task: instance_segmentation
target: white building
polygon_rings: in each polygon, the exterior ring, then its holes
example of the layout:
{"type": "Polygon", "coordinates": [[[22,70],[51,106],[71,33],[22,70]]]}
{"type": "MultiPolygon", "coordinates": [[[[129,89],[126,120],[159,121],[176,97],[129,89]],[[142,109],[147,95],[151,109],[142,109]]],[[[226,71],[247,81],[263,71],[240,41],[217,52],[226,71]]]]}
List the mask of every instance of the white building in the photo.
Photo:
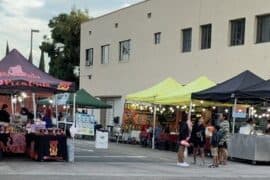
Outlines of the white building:
{"type": "Polygon", "coordinates": [[[103,99],[112,104],[114,109],[97,113],[103,124],[112,124],[112,117],[117,116],[122,117],[124,100],[125,95],[151,86],[168,77],[172,77],[182,83],[186,83],[202,75],[206,76],[216,82],[220,82],[248,69],[266,79],[270,79],[270,0],[148,0],[94,19],[81,25],[80,84],[81,88],[87,89],[90,93],[103,99]]]}

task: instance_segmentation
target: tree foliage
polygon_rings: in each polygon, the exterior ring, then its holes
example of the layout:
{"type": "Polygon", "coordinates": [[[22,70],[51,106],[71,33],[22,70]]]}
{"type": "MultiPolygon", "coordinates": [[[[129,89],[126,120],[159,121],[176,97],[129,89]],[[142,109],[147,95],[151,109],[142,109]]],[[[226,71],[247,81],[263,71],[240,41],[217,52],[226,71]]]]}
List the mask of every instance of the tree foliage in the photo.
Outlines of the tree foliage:
{"type": "Polygon", "coordinates": [[[44,72],[45,72],[45,63],[44,56],[44,52],[45,51],[41,50],[41,55],[40,59],[39,68],[41,70],[44,72]]]}
{"type": "Polygon", "coordinates": [[[48,25],[51,30],[51,39],[44,35],[44,39],[40,47],[41,50],[48,54],[50,59],[49,68],[49,74],[53,75],[53,76],[64,80],[76,82],[78,84],[79,80],[74,73],[74,67],[79,66],[80,54],[80,27],[82,23],[90,19],[87,11],[76,10],[74,8],[69,14],[63,13],[59,14],[58,16],[54,17],[50,20],[48,25]]]}
{"type": "Polygon", "coordinates": [[[9,53],[9,45],[7,41],[6,48],[6,57],[9,53]]]}

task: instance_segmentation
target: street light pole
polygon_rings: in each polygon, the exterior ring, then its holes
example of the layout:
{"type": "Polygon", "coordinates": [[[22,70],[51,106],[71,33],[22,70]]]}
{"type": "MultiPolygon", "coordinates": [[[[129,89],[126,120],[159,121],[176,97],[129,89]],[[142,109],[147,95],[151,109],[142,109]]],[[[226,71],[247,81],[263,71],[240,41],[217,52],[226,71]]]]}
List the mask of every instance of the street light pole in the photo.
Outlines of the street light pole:
{"type": "Polygon", "coordinates": [[[31,29],[31,33],[30,46],[30,50],[29,61],[32,65],[32,56],[33,42],[33,33],[39,33],[40,31],[36,29],[31,29]]]}

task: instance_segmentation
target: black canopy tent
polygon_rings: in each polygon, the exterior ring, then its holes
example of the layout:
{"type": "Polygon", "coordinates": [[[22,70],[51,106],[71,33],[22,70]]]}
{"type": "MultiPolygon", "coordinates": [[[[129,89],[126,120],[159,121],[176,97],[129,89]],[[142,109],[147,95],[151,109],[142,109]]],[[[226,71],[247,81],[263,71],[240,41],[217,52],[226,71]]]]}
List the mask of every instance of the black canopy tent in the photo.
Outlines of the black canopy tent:
{"type": "MultiPolygon", "coordinates": [[[[253,73],[247,70],[236,76],[217,85],[213,87],[197,93],[193,93],[192,95],[192,99],[206,100],[208,101],[229,102],[234,102],[234,112],[236,109],[237,102],[247,102],[251,97],[247,93],[243,93],[242,91],[261,83],[265,82],[265,80],[264,80],[253,73]]],[[[234,133],[235,123],[235,117],[233,117],[233,131],[234,133]]]]}
{"type": "Polygon", "coordinates": [[[241,93],[246,96],[250,97],[251,99],[255,99],[259,98],[263,100],[268,101],[270,100],[270,80],[266,80],[268,81],[265,81],[261,83],[255,85],[251,87],[247,88],[243,90],[241,90],[241,93]]]}
{"type": "Polygon", "coordinates": [[[254,86],[255,85],[265,82],[265,80],[264,80],[253,73],[247,70],[236,76],[230,79],[218,84],[215,86],[211,88],[195,93],[192,94],[192,98],[195,99],[223,102],[230,102],[234,101],[235,98],[242,99],[247,99],[246,93],[243,93],[242,91],[254,86]]]}

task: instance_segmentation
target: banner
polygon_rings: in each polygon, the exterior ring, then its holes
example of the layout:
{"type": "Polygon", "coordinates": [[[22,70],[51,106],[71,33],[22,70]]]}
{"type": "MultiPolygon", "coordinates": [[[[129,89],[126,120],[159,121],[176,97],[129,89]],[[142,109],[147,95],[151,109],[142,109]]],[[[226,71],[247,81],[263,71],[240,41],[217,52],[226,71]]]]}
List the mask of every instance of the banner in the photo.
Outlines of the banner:
{"type": "Polygon", "coordinates": [[[76,134],[83,135],[87,135],[94,136],[94,131],[95,123],[96,121],[94,116],[92,115],[85,114],[81,113],[76,113],[76,134]]]}
{"type": "Polygon", "coordinates": [[[55,96],[54,100],[57,101],[53,103],[55,104],[60,105],[66,105],[70,95],[69,93],[61,93],[63,94],[59,94],[55,95],[55,96]]]}
{"type": "Polygon", "coordinates": [[[247,108],[239,105],[237,105],[235,110],[232,115],[233,117],[238,118],[246,118],[247,116],[247,108]]]}

